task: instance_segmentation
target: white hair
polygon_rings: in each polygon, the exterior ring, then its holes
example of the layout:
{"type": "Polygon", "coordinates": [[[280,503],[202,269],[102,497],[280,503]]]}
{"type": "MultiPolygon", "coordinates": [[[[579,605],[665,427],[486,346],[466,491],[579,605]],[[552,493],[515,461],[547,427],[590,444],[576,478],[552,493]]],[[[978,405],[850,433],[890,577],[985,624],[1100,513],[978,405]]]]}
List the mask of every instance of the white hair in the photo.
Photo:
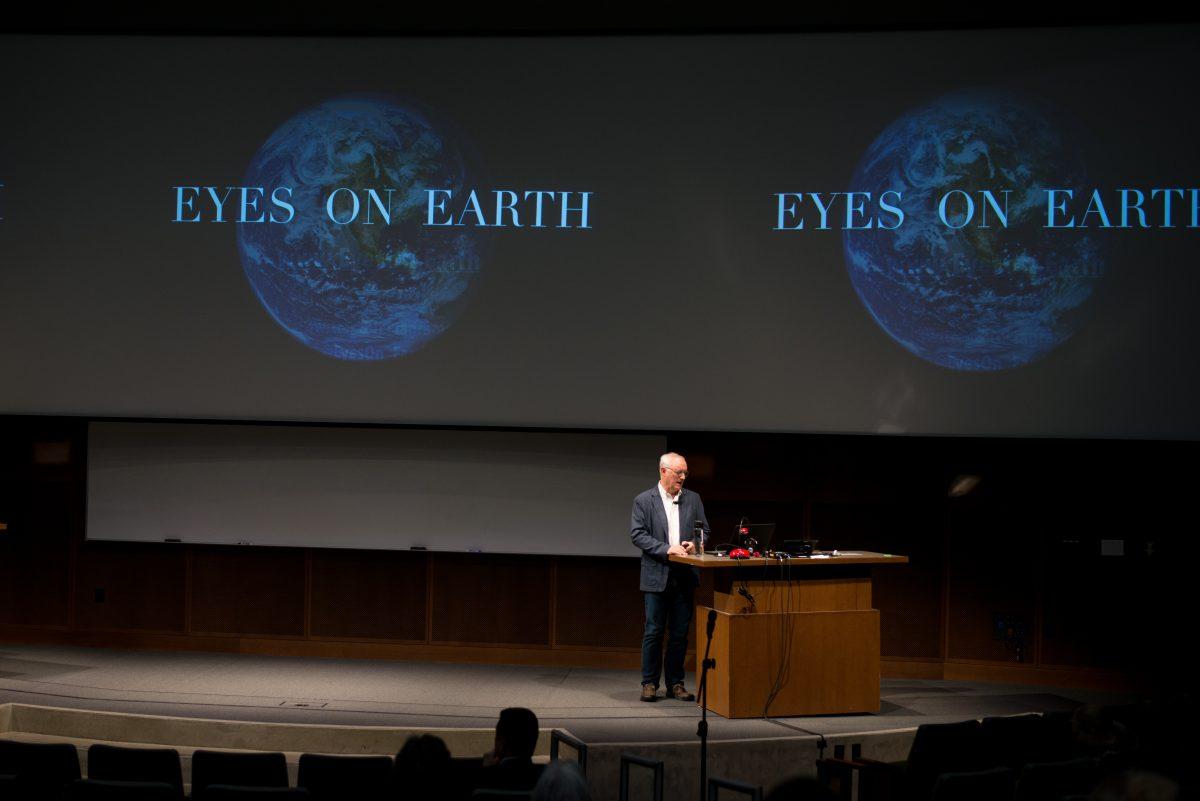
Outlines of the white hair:
{"type": "Polygon", "coordinates": [[[674,452],[667,452],[669,453],[662,454],[659,459],[659,468],[661,469],[670,467],[669,462],[676,461],[674,460],[686,461],[682,455],[674,452]]]}
{"type": "Polygon", "coordinates": [[[591,797],[586,779],[578,764],[574,762],[554,761],[546,767],[530,795],[531,801],[591,801],[591,797]]]}

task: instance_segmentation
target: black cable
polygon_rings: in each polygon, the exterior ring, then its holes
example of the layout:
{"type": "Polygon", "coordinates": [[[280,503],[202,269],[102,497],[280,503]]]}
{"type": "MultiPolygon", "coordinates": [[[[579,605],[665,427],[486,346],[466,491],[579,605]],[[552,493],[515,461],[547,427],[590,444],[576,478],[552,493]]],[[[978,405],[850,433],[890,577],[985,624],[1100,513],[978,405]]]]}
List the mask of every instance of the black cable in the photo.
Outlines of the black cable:
{"type": "MultiPolygon", "coordinates": [[[[790,613],[792,594],[790,562],[781,558],[779,562],[780,578],[786,585],[783,610],[780,614],[781,627],[779,639],[780,647],[780,660],[774,681],[764,704],[762,718],[767,720],[770,706],[789,679],[792,648],[794,639],[792,622],[790,613]]],[[[764,564],[764,576],[769,577],[769,564],[764,564]]]]}
{"type": "MultiPolygon", "coordinates": [[[[769,586],[769,563],[764,561],[762,568],[762,579],[764,586],[769,586]]],[[[774,691],[769,691],[764,705],[763,716],[765,718],[770,704],[773,699],[774,691]]],[[[767,672],[767,682],[773,686],[776,683],[770,678],[769,665],[764,664],[764,668],[767,672]]]]}
{"type": "MultiPolygon", "coordinates": [[[[787,648],[785,640],[788,635],[781,626],[779,633],[779,653],[780,661],[775,670],[775,677],[767,692],[767,697],[762,706],[762,717],[766,718],[770,708],[782,687],[782,679],[784,679],[784,659],[786,655],[787,648]]],[[[786,610],[791,601],[791,595],[789,591],[785,598],[785,610],[780,616],[780,621],[784,621],[782,625],[786,626],[787,614],[786,610]]],[[[767,565],[763,565],[765,574],[769,569],[767,565]]]]}
{"type": "Polygon", "coordinates": [[[794,623],[791,613],[791,606],[793,586],[790,561],[781,558],[780,565],[780,573],[786,587],[786,608],[787,612],[783,617],[785,624],[785,643],[783,659],[783,676],[780,686],[780,690],[790,679],[790,670],[792,663],[792,654],[794,643],[794,623]]]}

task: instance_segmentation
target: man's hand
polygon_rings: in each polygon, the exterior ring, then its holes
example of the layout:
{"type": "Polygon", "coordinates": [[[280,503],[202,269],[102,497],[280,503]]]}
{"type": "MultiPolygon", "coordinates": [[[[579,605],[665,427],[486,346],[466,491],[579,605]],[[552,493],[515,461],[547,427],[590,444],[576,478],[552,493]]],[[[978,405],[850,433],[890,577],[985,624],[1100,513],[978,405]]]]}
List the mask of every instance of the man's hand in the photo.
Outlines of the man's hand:
{"type": "Polygon", "coordinates": [[[695,543],[690,540],[681,543],[687,554],[690,555],[695,552],[695,543]]]}
{"type": "Polygon", "coordinates": [[[681,556],[688,555],[689,551],[682,545],[671,545],[668,550],[668,556],[681,556]]]}

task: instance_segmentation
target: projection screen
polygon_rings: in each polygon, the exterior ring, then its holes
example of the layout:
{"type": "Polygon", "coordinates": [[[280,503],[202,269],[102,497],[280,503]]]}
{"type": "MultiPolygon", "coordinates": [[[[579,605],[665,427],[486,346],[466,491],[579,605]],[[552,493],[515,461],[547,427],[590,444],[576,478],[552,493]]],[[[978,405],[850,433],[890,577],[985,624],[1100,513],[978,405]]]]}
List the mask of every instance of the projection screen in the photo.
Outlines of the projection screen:
{"type": "Polygon", "coordinates": [[[641,430],[779,431],[1196,439],[1200,429],[1197,245],[1200,229],[1200,133],[1193,81],[1198,29],[1184,26],[1016,31],[724,36],[422,39],[0,37],[0,412],[107,417],[641,430]]]}

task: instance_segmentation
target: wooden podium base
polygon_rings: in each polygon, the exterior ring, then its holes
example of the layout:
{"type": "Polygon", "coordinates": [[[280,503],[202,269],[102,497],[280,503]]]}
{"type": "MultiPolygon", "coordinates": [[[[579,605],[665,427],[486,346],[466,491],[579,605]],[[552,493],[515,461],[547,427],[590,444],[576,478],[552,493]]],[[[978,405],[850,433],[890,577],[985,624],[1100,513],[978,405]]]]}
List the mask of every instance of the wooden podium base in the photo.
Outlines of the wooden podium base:
{"type": "Polygon", "coordinates": [[[709,615],[714,615],[710,656],[716,661],[707,678],[707,708],[727,718],[780,717],[834,714],[877,713],[880,708],[880,613],[872,608],[871,571],[874,566],[907,563],[907,557],[867,552],[849,552],[783,560],[758,558],[735,560],[706,554],[671,557],[671,561],[713,572],[713,607],[699,606],[696,613],[697,675],[708,639],[709,615]]]}
{"type": "Polygon", "coordinates": [[[704,649],[709,613],[716,615],[710,655],[717,663],[707,676],[707,709],[727,718],[775,717],[878,712],[880,707],[880,652],[879,611],[872,609],[834,611],[730,613],[701,606],[697,608],[697,677],[704,649]],[[774,698],[767,702],[778,683],[774,698]]]}

